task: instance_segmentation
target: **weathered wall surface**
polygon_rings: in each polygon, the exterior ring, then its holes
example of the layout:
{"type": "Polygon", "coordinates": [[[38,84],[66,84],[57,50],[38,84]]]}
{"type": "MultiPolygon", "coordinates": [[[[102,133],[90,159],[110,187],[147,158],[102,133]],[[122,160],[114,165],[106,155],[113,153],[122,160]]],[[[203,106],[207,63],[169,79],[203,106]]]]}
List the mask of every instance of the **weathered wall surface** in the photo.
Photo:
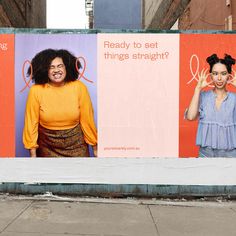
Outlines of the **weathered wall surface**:
{"type": "Polygon", "coordinates": [[[3,27],[12,27],[21,28],[23,27],[28,28],[32,27],[33,28],[41,28],[41,27],[45,28],[46,26],[46,0],[2,0],[0,3],[0,26],[3,27]]]}
{"type": "Polygon", "coordinates": [[[116,1],[118,0],[95,0],[94,3],[94,28],[107,29],[141,29],[142,27],[142,19],[141,14],[142,16],[141,9],[142,11],[141,1],[143,0],[131,0],[133,1],[122,0],[116,1]]]}
{"type": "Polygon", "coordinates": [[[142,13],[143,17],[143,28],[148,29],[170,29],[179,17],[184,11],[190,0],[143,0],[143,9],[142,13]]]}
{"type": "Polygon", "coordinates": [[[179,20],[179,29],[184,30],[193,29],[200,30],[204,29],[205,30],[232,30],[236,29],[235,21],[236,13],[236,6],[232,0],[191,0],[185,11],[182,15],[179,20]]]}
{"type": "Polygon", "coordinates": [[[10,27],[11,25],[11,23],[8,18],[6,14],[6,13],[1,5],[0,6],[0,27],[10,27]]]}

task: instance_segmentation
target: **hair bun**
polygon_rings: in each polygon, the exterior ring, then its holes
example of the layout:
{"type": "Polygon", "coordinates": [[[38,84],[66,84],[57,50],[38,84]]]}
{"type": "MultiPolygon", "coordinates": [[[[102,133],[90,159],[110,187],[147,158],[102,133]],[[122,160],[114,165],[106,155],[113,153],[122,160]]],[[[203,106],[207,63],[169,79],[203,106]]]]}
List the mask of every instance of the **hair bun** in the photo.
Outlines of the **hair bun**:
{"type": "Polygon", "coordinates": [[[206,61],[211,65],[213,65],[219,62],[219,60],[220,60],[216,54],[212,54],[211,56],[207,57],[206,61]]]}
{"type": "Polygon", "coordinates": [[[231,55],[226,54],[225,55],[224,59],[227,64],[234,65],[235,63],[235,59],[230,56],[231,55]]]}

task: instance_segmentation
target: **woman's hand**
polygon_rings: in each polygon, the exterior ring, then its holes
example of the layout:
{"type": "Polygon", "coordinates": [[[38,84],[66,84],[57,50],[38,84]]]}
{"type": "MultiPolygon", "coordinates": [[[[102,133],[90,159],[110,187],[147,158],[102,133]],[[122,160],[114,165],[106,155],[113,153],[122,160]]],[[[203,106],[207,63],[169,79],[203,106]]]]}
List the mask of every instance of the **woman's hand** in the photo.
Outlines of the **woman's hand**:
{"type": "Polygon", "coordinates": [[[97,158],[97,145],[93,145],[95,146],[92,146],[95,158],[96,156],[97,158]]]}
{"type": "Polygon", "coordinates": [[[201,90],[211,84],[213,81],[208,82],[207,79],[210,74],[208,73],[208,69],[204,69],[199,73],[198,74],[198,82],[196,87],[195,88],[193,96],[189,106],[186,113],[186,118],[191,121],[197,119],[197,118],[199,114],[199,105],[201,90]]]}
{"type": "Polygon", "coordinates": [[[201,90],[209,85],[213,82],[212,79],[209,83],[207,80],[207,79],[210,74],[211,73],[207,73],[208,69],[201,69],[203,70],[199,73],[198,74],[198,82],[196,88],[200,89],[201,90]]]}
{"type": "Polygon", "coordinates": [[[228,75],[233,79],[229,80],[228,79],[228,84],[232,84],[235,88],[236,86],[236,73],[233,69],[232,72],[233,70],[233,74],[228,75]]]}

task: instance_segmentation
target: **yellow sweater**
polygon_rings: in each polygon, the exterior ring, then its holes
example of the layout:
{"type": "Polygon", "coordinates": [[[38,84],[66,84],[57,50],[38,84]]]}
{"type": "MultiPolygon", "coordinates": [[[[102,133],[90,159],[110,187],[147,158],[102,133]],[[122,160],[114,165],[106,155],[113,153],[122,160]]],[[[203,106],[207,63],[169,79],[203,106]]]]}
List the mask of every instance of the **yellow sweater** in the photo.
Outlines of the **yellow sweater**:
{"type": "Polygon", "coordinates": [[[55,130],[63,130],[72,128],[79,124],[80,124],[83,132],[86,143],[93,145],[97,145],[97,133],[94,121],[93,107],[92,106],[89,94],[85,85],[82,82],[78,81],[69,82],[61,87],[55,87],[48,84],[40,85],[33,85],[30,89],[27,101],[25,115],[25,120],[23,134],[23,142],[26,149],[37,148],[38,146],[37,142],[38,136],[38,124],[48,129],[55,130]]]}

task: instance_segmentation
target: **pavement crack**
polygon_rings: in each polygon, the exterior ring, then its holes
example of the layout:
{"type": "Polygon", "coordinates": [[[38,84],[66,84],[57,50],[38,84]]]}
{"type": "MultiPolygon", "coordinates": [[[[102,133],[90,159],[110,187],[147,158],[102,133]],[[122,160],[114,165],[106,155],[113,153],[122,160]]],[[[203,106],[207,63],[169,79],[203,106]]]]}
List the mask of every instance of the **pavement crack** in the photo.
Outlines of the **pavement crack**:
{"type": "Polygon", "coordinates": [[[147,207],[148,209],[153,222],[154,223],[157,235],[158,236],[160,236],[160,233],[159,233],[157,225],[155,221],[152,213],[149,205],[147,205],[147,207]]]}
{"type": "Polygon", "coordinates": [[[33,203],[35,201],[32,201],[22,209],[16,216],[17,217],[15,217],[0,231],[0,235],[2,233],[12,224],[27,210],[33,203]]]}
{"type": "Polygon", "coordinates": [[[235,213],[236,213],[236,210],[233,208],[229,208],[235,213]]]}

